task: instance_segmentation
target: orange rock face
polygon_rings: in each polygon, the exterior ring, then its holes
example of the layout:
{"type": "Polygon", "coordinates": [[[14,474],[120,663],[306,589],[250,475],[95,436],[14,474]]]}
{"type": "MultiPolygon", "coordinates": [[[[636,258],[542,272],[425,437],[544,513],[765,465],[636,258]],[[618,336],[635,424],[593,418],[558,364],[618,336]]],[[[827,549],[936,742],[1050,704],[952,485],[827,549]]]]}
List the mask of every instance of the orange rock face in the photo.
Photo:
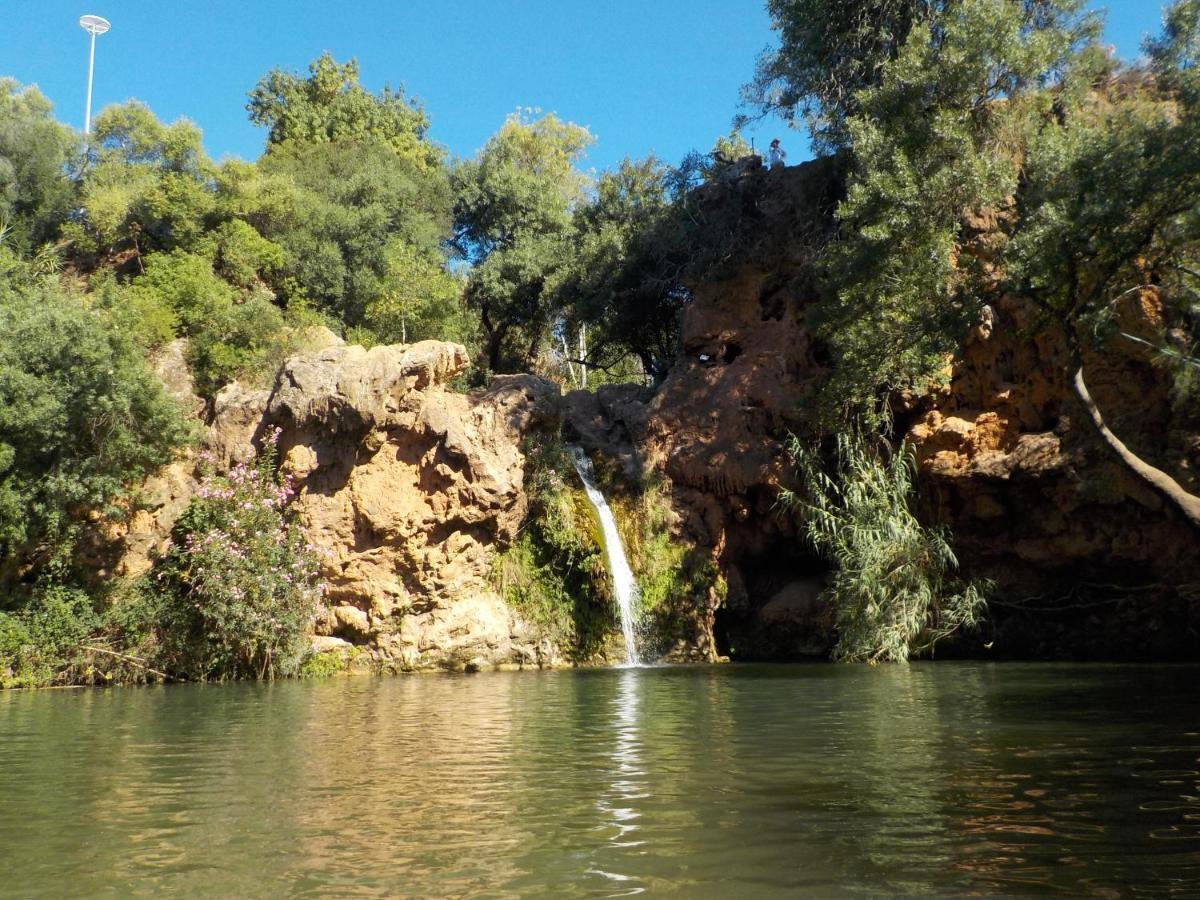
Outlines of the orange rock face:
{"type": "MultiPolygon", "coordinates": [[[[897,402],[897,423],[919,453],[922,514],[929,522],[949,526],[964,572],[996,581],[996,620],[1009,616],[1000,605],[1040,597],[1037,616],[1054,606],[1088,608],[1097,649],[1137,630],[1149,648],[1169,620],[1200,632],[1200,609],[1182,586],[1200,583],[1200,537],[1103,446],[1068,383],[1066,341],[1021,297],[1005,297],[989,308],[946,369],[946,386],[919,401],[897,402]]],[[[643,458],[672,478],[690,537],[709,547],[729,577],[728,642],[777,646],[778,628],[762,618],[773,602],[820,571],[791,522],[775,505],[778,489],[790,476],[783,444],[823,371],[823,353],[805,327],[805,312],[815,298],[814,245],[829,226],[828,170],[821,163],[758,175],[737,189],[758,199],[735,198],[752,212],[741,225],[755,235],[727,274],[692,287],[694,298],[684,315],[681,357],[641,416],[626,416],[643,458]]],[[[1118,334],[1084,353],[1088,386],[1111,428],[1142,458],[1169,473],[1191,492],[1200,492],[1194,458],[1200,442],[1173,411],[1169,373],[1153,362],[1145,346],[1118,334]]],[[[1117,331],[1147,340],[1160,339],[1166,325],[1161,298],[1148,288],[1123,298],[1114,308],[1117,331]]],[[[1073,625],[1038,619],[1054,647],[1042,648],[1026,633],[1007,651],[1054,654],[1070,644],[1073,625]]],[[[983,217],[975,224],[984,231],[996,223],[983,217]]],[[[806,607],[810,625],[821,613],[806,607]]]]}
{"type": "MultiPolygon", "coordinates": [[[[473,668],[554,664],[560,653],[514,613],[489,583],[493,555],[515,535],[525,515],[523,437],[539,431],[558,432],[559,388],[533,376],[497,377],[487,390],[457,394],[445,386],[467,364],[466,350],[459,345],[430,341],[410,346],[362,347],[337,345],[291,357],[285,364],[272,391],[245,390],[233,383],[217,395],[203,444],[224,465],[251,459],[256,439],[268,428],[280,426],[280,467],[293,477],[298,492],[295,507],[309,543],[316,548],[327,593],[314,638],[314,649],[351,653],[360,662],[396,669],[473,668]]],[[[172,465],[146,482],[147,509],[140,511],[122,536],[124,552],[116,574],[133,575],[146,571],[198,487],[191,458],[172,465]]]]}

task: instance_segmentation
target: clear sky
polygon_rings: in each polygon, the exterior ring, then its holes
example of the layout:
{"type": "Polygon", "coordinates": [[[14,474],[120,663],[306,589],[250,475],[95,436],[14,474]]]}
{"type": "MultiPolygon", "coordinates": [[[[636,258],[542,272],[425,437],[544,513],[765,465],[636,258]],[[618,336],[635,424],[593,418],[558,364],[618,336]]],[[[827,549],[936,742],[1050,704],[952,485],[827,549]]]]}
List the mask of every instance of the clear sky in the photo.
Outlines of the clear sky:
{"type": "MultiPolygon", "coordinates": [[[[589,127],[599,140],[587,162],[598,169],[652,152],[674,163],[691,149],[708,150],[717,136],[727,132],[737,104],[739,86],[750,78],[756,58],[772,39],[762,0],[390,0],[155,0],[8,0],[0,30],[0,73],[37,85],[52,99],[60,119],[82,128],[86,81],[87,36],[75,23],[82,13],[102,14],[113,22],[112,31],[98,39],[93,109],[136,96],[167,121],[185,115],[202,127],[210,154],[254,159],[261,151],[265,133],[249,124],[244,109],[246,92],[273,66],[301,70],[325,49],[341,60],[357,56],[368,88],[401,83],[427,106],[433,138],[459,155],[471,155],[517,106],[538,107],[589,127]]],[[[1123,57],[1136,58],[1142,37],[1159,29],[1160,0],[1108,0],[1108,39],[1123,57]]],[[[795,161],[804,155],[804,138],[768,120],[752,132],[759,147],[779,135],[795,161]]]]}

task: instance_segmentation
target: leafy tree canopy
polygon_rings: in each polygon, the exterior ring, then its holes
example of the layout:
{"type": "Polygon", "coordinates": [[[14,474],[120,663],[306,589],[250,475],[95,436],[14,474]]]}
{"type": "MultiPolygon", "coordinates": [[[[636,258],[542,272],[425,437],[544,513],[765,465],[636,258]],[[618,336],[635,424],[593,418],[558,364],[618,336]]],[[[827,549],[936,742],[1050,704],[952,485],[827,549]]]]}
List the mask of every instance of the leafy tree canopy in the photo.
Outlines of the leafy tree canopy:
{"type": "Polygon", "coordinates": [[[65,173],[75,154],[75,138],[71,130],[53,119],[51,103],[34,87],[22,87],[13,79],[0,77],[0,223],[8,227],[9,233],[6,238],[10,245],[26,249],[53,239],[69,208],[73,190],[65,173]]]}
{"type": "Polygon", "coordinates": [[[96,119],[90,149],[92,158],[79,182],[79,210],[65,228],[65,235],[75,242],[77,252],[87,255],[112,253],[131,247],[139,257],[150,250],[191,246],[200,239],[216,210],[215,167],[203,151],[200,130],[185,118],[169,125],[159,121],[145,104],[133,101],[105,108],[96,119]]]}
{"type": "Polygon", "coordinates": [[[406,98],[403,89],[386,86],[377,95],[367,91],[359,82],[359,68],[355,59],[341,65],[327,51],[309,65],[308,77],[278,69],[269,72],[250,93],[247,108],[253,123],[267,127],[269,148],[289,142],[312,143],[370,140],[385,142],[400,155],[422,168],[439,166],[444,158],[441,150],[426,140],[428,118],[420,106],[406,98]]]}
{"type": "Polygon", "coordinates": [[[449,233],[451,200],[445,169],[422,167],[378,141],[344,143],[288,144],[265,156],[258,164],[262,178],[254,185],[264,193],[254,201],[259,212],[250,216],[261,223],[262,233],[284,249],[283,273],[304,289],[303,294],[319,309],[326,310],[350,326],[362,324],[367,306],[388,291],[389,250],[399,243],[430,259],[441,258],[440,244],[449,233]]]}
{"type": "Polygon", "coordinates": [[[41,541],[61,538],[88,510],[106,508],[148,473],[165,463],[189,435],[179,409],[148,369],[140,349],[120,328],[47,280],[14,287],[10,281],[0,279],[0,561],[11,565],[18,550],[41,541]]]}
{"type": "Polygon", "coordinates": [[[585,128],[561,120],[552,114],[536,118],[513,113],[474,159],[460,162],[451,174],[455,193],[453,246],[474,265],[466,287],[467,303],[479,312],[484,335],[486,365],[495,372],[530,368],[546,340],[558,312],[546,285],[567,257],[573,212],[584,199],[588,178],[577,166],[593,138],[585,128]]]}

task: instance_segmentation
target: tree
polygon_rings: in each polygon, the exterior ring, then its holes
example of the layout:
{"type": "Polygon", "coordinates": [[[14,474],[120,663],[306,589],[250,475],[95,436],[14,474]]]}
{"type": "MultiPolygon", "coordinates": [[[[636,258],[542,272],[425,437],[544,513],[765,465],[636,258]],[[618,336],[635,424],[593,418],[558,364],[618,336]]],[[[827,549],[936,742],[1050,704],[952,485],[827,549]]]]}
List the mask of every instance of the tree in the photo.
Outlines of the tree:
{"type": "Polygon", "coordinates": [[[824,468],[818,454],[792,437],[787,448],[801,475],[805,493],[782,492],[781,503],[801,513],[807,539],[834,567],[824,596],[832,605],[839,635],[833,657],[847,661],[904,662],[912,655],[932,652],[934,644],[962,628],[974,627],[983,611],[985,584],[963,583],[953,575],[958,565],[944,530],[923,526],[910,507],[915,490],[916,454],[905,444],[887,458],[881,458],[862,433],[852,431],[838,434],[832,467],[824,468]]]}
{"type": "Polygon", "coordinates": [[[1100,87],[1061,92],[1055,119],[1039,130],[1030,142],[1024,165],[1026,184],[1020,193],[1021,219],[1007,252],[1011,287],[1034,300],[1047,318],[1058,326],[1068,342],[1070,384],[1101,439],[1130,471],[1172,502],[1192,524],[1200,527],[1200,498],[1186,492],[1174,479],[1141,458],[1114,434],[1089,391],[1085,377],[1084,350],[1099,337],[1111,337],[1114,308],[1125,298],[1144,292],[1161,295],[1180,317],[1200,284],[1200,161],[1200,2],[1183,0],[1168,8],[1163,37],[1148,44],[1151,71],[1125,73],[1100,87]]]}
{"type": "Polygon", "coordinates": [[[1053,104],[1053,95],[1044,87],[1065,68],[1096,57],[1094,19],[1080,12],[1081,0],[959,0],[931,10],[913,23],[904,42],[889,52],[878,73],[877,84],[858,90],[844,123],[852,160],[846,198],[837,211],[842,239],[831,245],[824,264],[829,295],[812,316],[818,332],[833,348],[838,364],[825,395],[825,409],[832,415],[876,410],[881,395],[892,389],[920,388],[939,370],[977,316],[991,275],[985,262],[964,251],[967,213],[1000,209],[1017,191],[1021,153],[1029,132],[1053,104]]]}
{"type": "Polygon", "coordinates": [[[530,368],[540,348],[548,341],[556,315],[548,283],[568,255],[572,211],[584,200],[587,177],[576,166],[593,139],[586,128],[565,122],[550,114],[534,119],[513,113],[474,159],[459,163],[452,175],[454,190],[454,246],[473,266],[466,289],[467,302],[479,312],[483,332],[485,364],[494,372],[530,368]]]}
{"type": "Polygon", "coordinates": [[[341,65],[327,51],[309,65],[308,78],[276,68],[267,74],[250,93],[247,107],[252,123],[268,127],[268,148],[290,142],[317,143],[371,140],[386,143],[400,156],[422,168],[439,166],[443,158],[442,151],[425,138],[429,123],[422,107],[406,98],[403,89],[385,86],[379,94],[371,94],[359,83],[359,68],[355,59],[341,65]]]}
{"type": "MultiPolygon", "coordinates": [[[[831,152],[853,143],[848,119],[861,113],[864,98],[884,83],[888,67],[901,55],[901,50],[914,36],[919,43],[928,37],[936,47],[943,41],[945,24],[962,15],[974,16],[971,5],[960,0],[861,0],[851,3],[840,0],[766,0],[772,27],[779,35],[780,45],[759,57],[754,79],[743,88],[743,102],[763,115],[775,112],[794,125],[798,118],[807,124],[818,151],[831,152]]],[[[1014,0],[1003,5],[1010,20],[1022,22],[1032,36],[1049,35],[1073,27],[1079,5],[1072,0],[1014,0]]]]}
{"type": "Polygon", "coordinates": [[[0,566],[10,570],[20,554],[39,544],[55,545],[90,511],[114,512],[114,504],[140,479],[169,460],[189,434],[178,406],[148,369],[138,346],[119,328],[47,280],[16,288],[0,279],[0,566]]]}
{"type": "Polygon", "coordinates": [[[10,228],[6,240],[10,245],[27,250],[54,239],[69,210],[73,189],[67,170],[75,154],[75,138],[71,130],[52,119],[52,104],[34,87],[21,87],[14,79],[0,78],[0,223],[10,228]]]}
{"type": "MultiPolygon", "coordinates": [[[[147,258],[145,274],[136,278],[115,306],[113,314],[121,321],[126,307],[142,319],[164,317],[177,324],[178,333],[188,338],[188,361],[200,396],[211,397],[228,382],[240,376],[259,374],[280,345],[284,326],[283,314],[266,295],[252,291],[243,296],[228,282],[217,276],[208,257],[177,250],[170,253],[158,253],[147,258]]],[[[140,323],[129,321],[128,328],[135,334],[140,323]]]]}
{"type": "Polygon", "coordinates": [[[644,372],[657,381],[664,377],[677,353],[680,312],[687,295],[679,279],[691,257],[683,216],[671,189],[673,170],[653,157],[636,161],[625,158],[616,170],[600,175],[594,197],[576,212],[569,260],[555,277],[554,288],[570,331],[586,328],[590,335],[584,364],[606,370],[617,369],[628,354],[635,357],[644,372]]]}
{"type": "Polygon", "coordinates": [[[157,119],[147,106],[134,100],[104,109],[96,119],[91,145],[92,159],[79,180],[79,208],[64,231],[82,255],[106,254],[132,248],[140,267],[143,254],[156,250],[194,249],[216,212],[215,167],[202,150],[200,129],[184,118],[168,125],[157,119]]]}
{"type": "Polygon", "coordinates": [[[419,252],[413,245],[397,241],[388,247],[383,292],[366,307],[365,323],[381,342],[413,343],[425,339],[451,340],[466,344],[473,344],[472,327],[463,300],[463,283],[448,271],[442,256],[419,252]]]}
{"type": "Polygon", "coordinates": [[[314,144],[294,142],[275,148],[258,162],[259,177],[254,186],[267,193],[256,201],[257,209],[248,216],[266,237],[281,246],[285,255],[280,274],[293,280],[317,308],[334,315],[350,326],[363,324],[366,308],[388,290],[389,252],[400,243],[427,259],[442,258],[440,244],[449,231],[451,204],[448,179],[443,167],[422,167],[378,139],[314,144]]]}
{"type": "Polygon", "coordinates": [[[759,58],[754,80],[743,88],[743,102],[758,109],[760,115],[776,113],[793,125],[797,117],[806,122],[819,150],[829,150],[848,143],[846,119],[857,111],[856,94],[880,85],[884,66],[898,54],[916,23],[927,21],[931,14],[946,7],[946,0],[868,0],[850,4],[837,0],[768,0],[767,7],[773,29],[779,33],[780,45],[759,58]]]}

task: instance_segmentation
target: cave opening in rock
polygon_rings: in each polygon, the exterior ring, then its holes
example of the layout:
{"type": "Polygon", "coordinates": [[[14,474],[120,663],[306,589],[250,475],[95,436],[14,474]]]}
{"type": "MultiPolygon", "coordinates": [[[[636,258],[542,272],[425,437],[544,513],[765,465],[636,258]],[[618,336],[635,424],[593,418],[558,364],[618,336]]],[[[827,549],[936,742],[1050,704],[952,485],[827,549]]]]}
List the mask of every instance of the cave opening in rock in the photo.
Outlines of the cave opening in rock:
{"type": "Polygon", "coordinates": [[[726,344],[722,355],[723,363],[730,364],[741,355],[743,351],[740,345],[732,342],[726,344]]]}
{"type": "Polygon", "coordinates": [[[827,657],[833,642],[830,611],[822,597],[829,565],[803,547],[775,543],[768,551],[746,557],[727,569],[728,590],[725,604],[715,612],[713,638],[718,653],[736,661],[794,660],[827,657]]]}

